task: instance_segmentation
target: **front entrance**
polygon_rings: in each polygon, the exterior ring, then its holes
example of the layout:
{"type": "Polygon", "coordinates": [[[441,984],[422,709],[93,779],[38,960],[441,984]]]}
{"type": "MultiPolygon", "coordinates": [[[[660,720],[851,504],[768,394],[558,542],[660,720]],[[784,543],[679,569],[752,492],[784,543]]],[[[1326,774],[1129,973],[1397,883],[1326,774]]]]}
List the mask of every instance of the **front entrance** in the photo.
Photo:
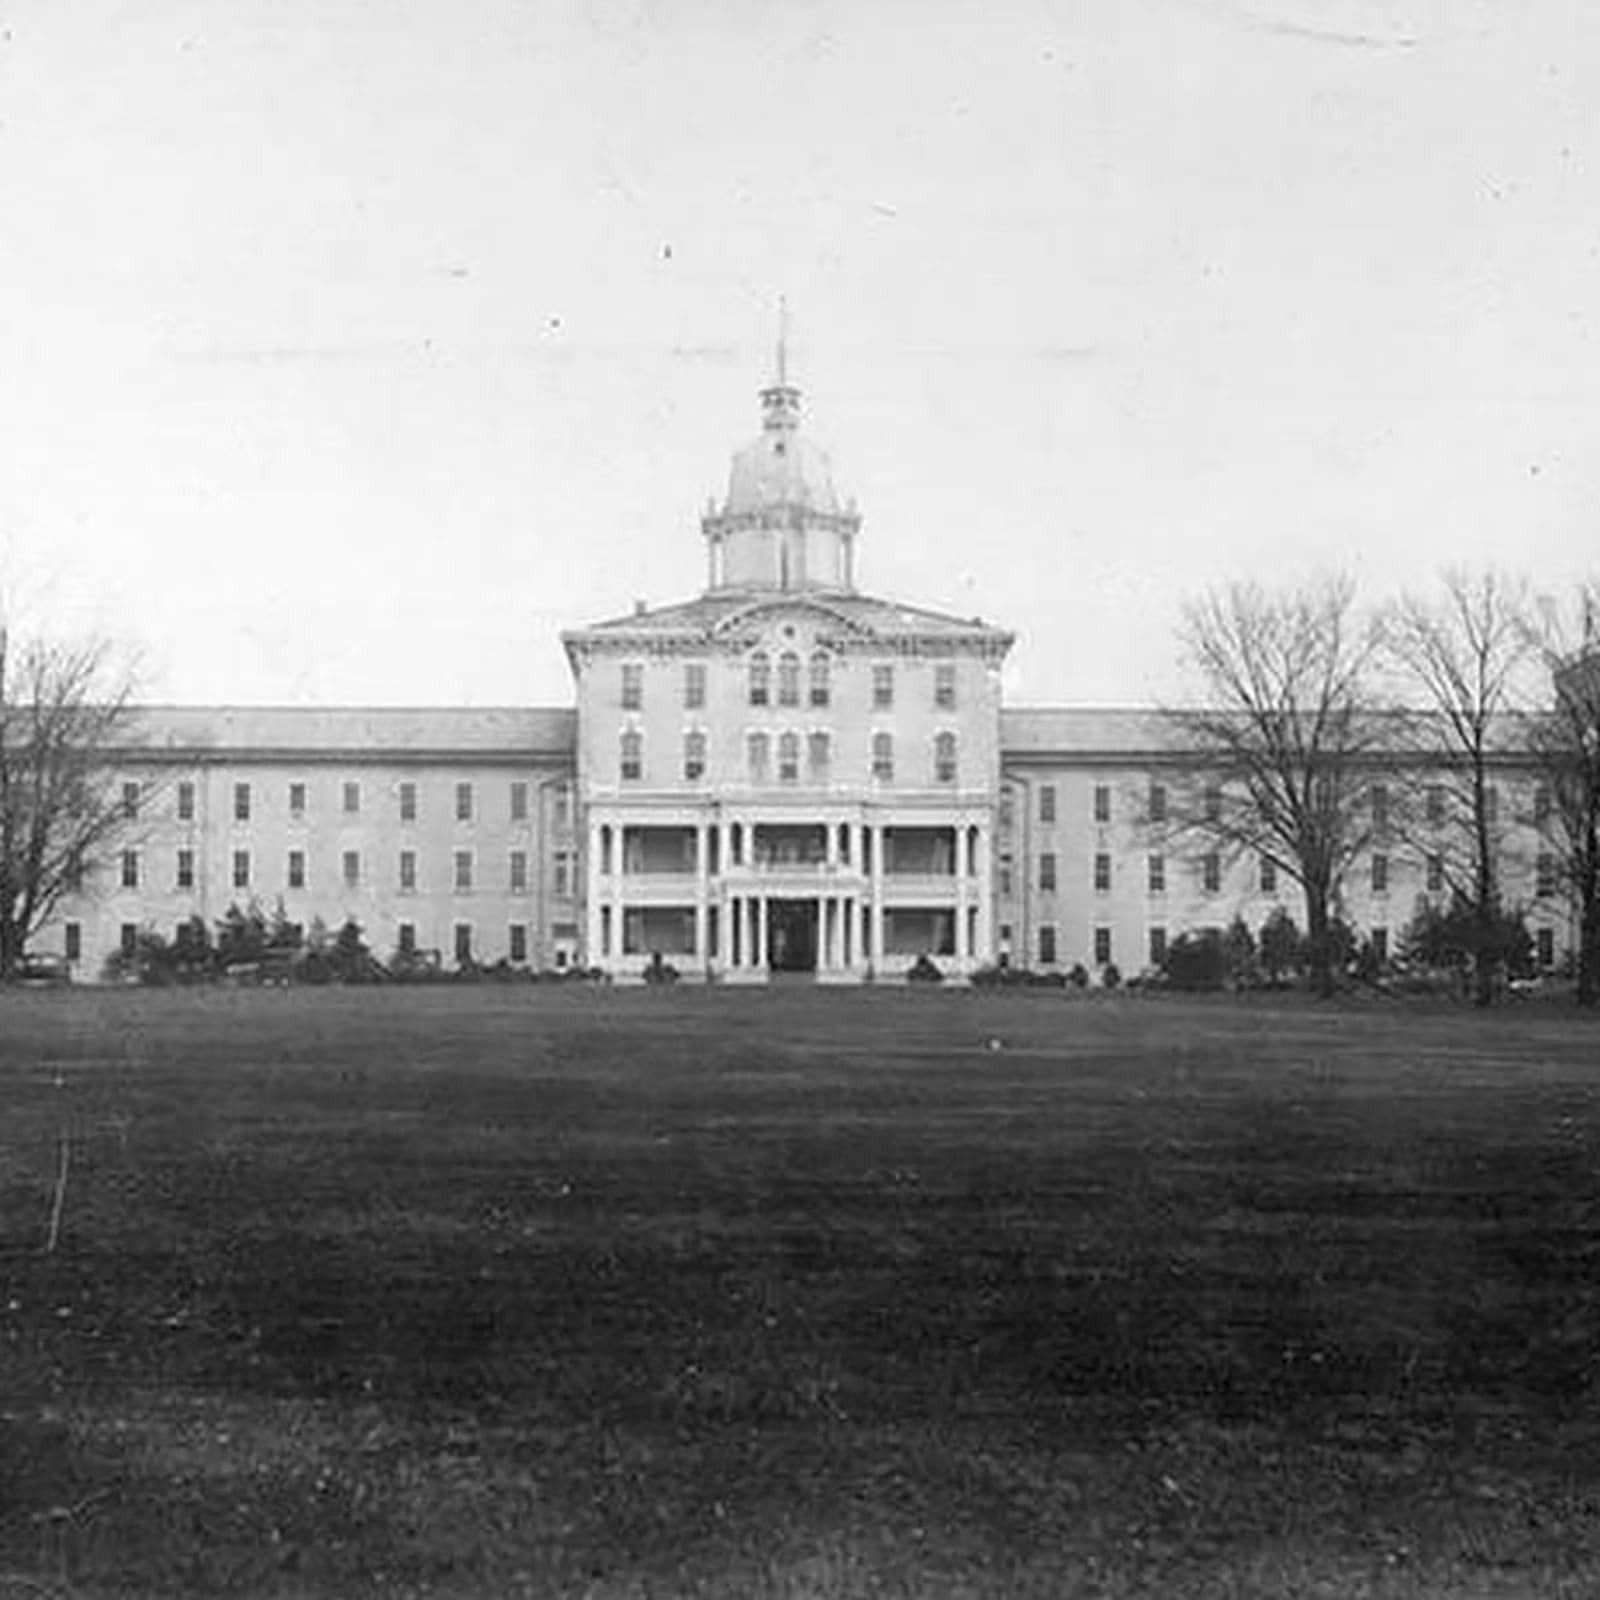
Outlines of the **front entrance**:
{"type": "Polygon", "coordinates": [[[813,973],[817,970],[819,903],[816,899],[783,900],[775,899],[768,902],[767,948],[770,968],[774,972],[813,973]]]}

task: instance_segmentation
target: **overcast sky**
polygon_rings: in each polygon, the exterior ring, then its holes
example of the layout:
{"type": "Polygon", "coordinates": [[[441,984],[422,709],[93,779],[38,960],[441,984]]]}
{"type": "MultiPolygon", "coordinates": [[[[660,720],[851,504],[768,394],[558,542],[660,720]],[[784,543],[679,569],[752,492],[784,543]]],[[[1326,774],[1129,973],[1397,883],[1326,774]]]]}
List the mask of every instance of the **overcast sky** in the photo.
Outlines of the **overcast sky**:
{"type": "Polygon", "coordinates": [[[806,423],[865,517],[857,576],[868,590],[1002,622],[1019,633],[1007,687],[1014,702],[1133,703],[1179,691],[1175,625],[1185,595],[1244,576],[1275,582],[1347,565],[1370,595],[1428,582],[1446,562],[1509,564],[1554,589],[1597,565],[1596,331],[1600,326],[1600,40],[1591,0],[877,0],[567,5],[539,0],[12,0],[0,7],[0,551],[58,618],[93,619],[141,645],[151,697],[203,702],[565,703],[570,692],[558,631],[703,587],[699,515],[757,422],[781,294],[788,296],[806,423]]]}

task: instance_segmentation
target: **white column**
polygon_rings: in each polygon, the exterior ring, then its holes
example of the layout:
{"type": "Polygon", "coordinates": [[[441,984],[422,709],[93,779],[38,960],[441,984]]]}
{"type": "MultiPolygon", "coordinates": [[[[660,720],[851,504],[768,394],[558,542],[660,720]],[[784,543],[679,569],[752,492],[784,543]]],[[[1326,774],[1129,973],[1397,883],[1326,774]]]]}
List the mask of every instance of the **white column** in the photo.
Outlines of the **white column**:
{"type": "Polygon", "coordinates": [[[601,823],[591,818],[588,831],[588,848],[586,852],[585,881],[587,927],[585,961],[591,966],[599,965],[602,957],[601,934],[602,883],[600,874],[601,862],[600,846],[601,823]]]}
{"type": "Polygon", "coordinates": [[[764,969],[768,962],[767,898],[764,893],[755,897],[756,921],[754,945],[755,957],[754,965],[759,969],[764,969]]]}
{"type": "Polygon", "coordinates": [[[707,912],[709,901],[708,827],[703,822],[696,825],[696,873],[695,940],[696,958],[703,970],[708,963],[707,937],[707,912]]]}
{"type": "Polygon", "coordinates": [[[870,958],[877,970],[881,972],[884,954],[884,892],[885,872],[884,852],[885,826],[876,822],[872,827],[873,838],[871,852],[872,859],[870,925],[870,958]]]}
{"type": "Polygon", "coordinates": [[[977,847],[977,879],[976,896],[977,916],[976,955],[980,964],[992,964],[997,957],[993,924],[993,847],[989,823],[979,824],[977,847]]]}

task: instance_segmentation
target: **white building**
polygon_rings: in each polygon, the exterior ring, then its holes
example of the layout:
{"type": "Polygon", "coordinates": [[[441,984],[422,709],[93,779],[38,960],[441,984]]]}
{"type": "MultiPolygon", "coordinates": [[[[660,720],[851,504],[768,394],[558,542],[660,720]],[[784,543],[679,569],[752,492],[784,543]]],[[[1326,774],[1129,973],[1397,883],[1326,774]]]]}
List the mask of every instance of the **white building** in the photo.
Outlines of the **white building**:
{"type": "MultiPolygon", "coordinates": [[[[861,515],[835,488],[828,458],[809,440],[781,356],[776,381],[760,393],[761,434],[734,455],[726,496],[703,516],[707,584],[699,597],[566,632],[576,706],[490,710],[148,708],[125,768],[130,825],[122,850],[33,946],[64,954],[89,978],[145,924],[164,930],[253,901],[302,925],[357,920],[379,954],[404,947],[545,969],[583,964],[636,978],[658,957],[687,977],[750,983],[787,970],[838,983],[899,977],[922,955],[956,978],[1001,957],[1035,968],[1143,968],[1183,929],[1261,921],[1279,902],[1298,912],[1295,887],[1256,863],[1155,854],[1140,821],[1182,753],[1157,711],[1002,707],[1000,669],[1014,638],[1002,628],[869,596],[856,586],[861,515]]],[[[1358,927],[1387,939],[1410,919],[1418,895],[1444,892],[1439,857],[1423,843],[1387,845],[1380,833],[1344,908],[1358,927]]],[[[1523,818],[1539,808],[1530,775],[1509,755],[1503,769],[1513,874],[1505,898],[1528,905],[1544,961],[1557,961],[1571,942],[1549,863],[1523,818]]]]}

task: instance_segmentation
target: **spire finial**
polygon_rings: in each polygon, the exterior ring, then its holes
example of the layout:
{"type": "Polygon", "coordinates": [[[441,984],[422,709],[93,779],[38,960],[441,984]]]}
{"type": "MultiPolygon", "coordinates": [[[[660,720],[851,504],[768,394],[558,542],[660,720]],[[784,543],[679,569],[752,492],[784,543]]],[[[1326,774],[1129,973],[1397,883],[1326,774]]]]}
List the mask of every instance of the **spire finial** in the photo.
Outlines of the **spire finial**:
{"type": "Polygon", "coordinates": [[[787,386],[787,359],[788,313],[786,295],[779,294],[779,326],[776,356],[777,386],[782,387],[787,386]]]}

